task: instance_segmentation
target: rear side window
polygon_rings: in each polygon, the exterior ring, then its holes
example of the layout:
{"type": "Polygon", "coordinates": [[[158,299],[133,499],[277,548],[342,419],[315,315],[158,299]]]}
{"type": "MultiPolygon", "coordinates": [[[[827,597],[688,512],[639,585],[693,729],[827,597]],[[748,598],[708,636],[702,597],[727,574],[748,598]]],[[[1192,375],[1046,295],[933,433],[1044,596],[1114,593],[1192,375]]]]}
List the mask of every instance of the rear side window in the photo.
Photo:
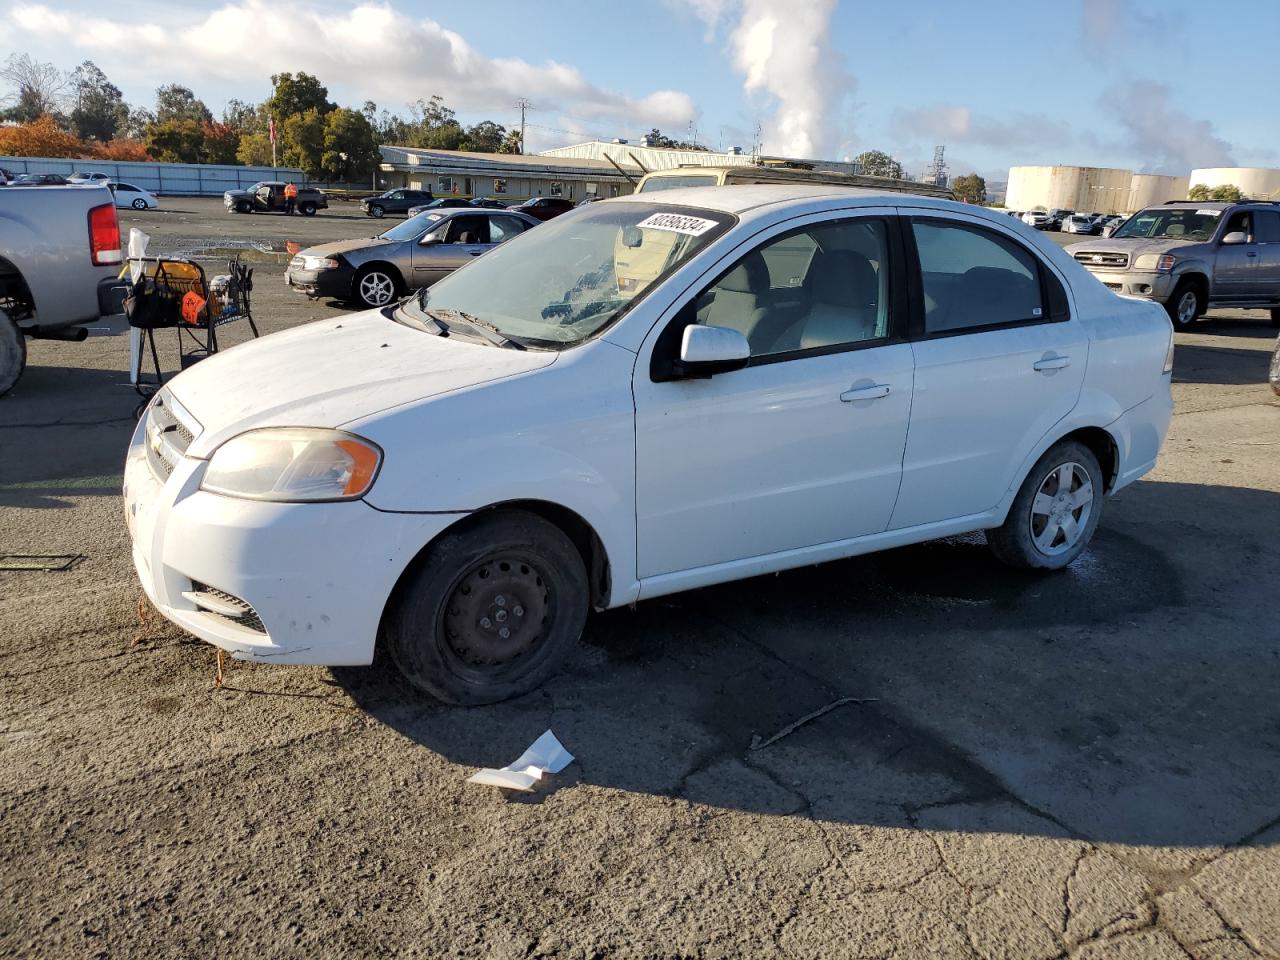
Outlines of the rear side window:
{"type": "Polygon", "coordinates": [[[1255,217],[1256,241],[1260,243],[1280,243],[1280,212],[1270,211],[1257,211],[1255,217]]]}
{"type": "Polygon", "coordinates": [[[501,243],[524,231],[526,224],[517,217],[505,216],[494,216],[489,218],[490,242],[495,243],[501,243]]]}
{"type": "Polygon", "coordinates": [[[937,221],[912,221],[912,227],[919,258],[923,298],[925,334],[946,333],[1047,319],[1048,311],[1043,301],[1039,267],[1035,258],[1019,245],[992,232],[959,224],[937,221]]]}

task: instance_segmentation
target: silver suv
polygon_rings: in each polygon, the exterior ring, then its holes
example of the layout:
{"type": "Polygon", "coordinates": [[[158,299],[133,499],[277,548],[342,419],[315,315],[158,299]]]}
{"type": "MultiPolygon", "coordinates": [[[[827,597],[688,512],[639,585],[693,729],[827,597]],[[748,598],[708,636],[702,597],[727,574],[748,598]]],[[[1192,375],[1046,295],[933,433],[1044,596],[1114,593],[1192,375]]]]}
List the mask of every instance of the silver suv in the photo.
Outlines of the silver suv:
{"type": "Polygon", "coordinates": [[[1111,237],[1069,245],[1066,251],[1114,292],[1154,300],[1164,305],[1176,327],[1184,330],[1211,307],[1270,308],[1273,325],[1280,326],[1280,204],[1273,202],[1238,202],[1176,201],[1143,210],[1129,218],[1111,237]]]}

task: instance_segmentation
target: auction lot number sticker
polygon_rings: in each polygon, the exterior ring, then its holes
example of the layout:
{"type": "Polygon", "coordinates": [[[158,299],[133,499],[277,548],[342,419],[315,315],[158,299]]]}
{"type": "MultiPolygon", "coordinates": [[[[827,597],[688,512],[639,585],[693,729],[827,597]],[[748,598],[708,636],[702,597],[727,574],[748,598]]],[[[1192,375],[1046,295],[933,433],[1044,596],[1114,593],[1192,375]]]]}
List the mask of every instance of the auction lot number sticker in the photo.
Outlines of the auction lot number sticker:
{"type": "Polygon", "coordinates": [[[636,225],[641,229],[665,230],[696,237],[702,235],[716,226],[716,221],[694,216],[672,213],[656,213],[636,225]]]}

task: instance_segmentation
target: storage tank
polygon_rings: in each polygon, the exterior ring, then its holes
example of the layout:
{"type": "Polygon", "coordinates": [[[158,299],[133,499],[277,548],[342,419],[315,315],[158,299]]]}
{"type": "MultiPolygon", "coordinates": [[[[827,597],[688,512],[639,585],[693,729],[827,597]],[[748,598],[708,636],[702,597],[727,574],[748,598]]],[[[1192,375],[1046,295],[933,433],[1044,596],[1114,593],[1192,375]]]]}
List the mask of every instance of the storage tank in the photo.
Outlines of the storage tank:
{"type": "Polygon", "coordinates": [[[1037,209],[1068,209],[1080,212],[1118,213],[1124,211],[1128,202],[1132,172],[1124,169],[1058,165],[1054,166],[1020,166],[1011,168],[1005,202],[1006,208],[1023,211],[1037,209]]]}
{"type": "Polygon", "coordinates": [[[1185,176],[1175,176],[1137,173],[1132,176],[1127,206],[1123,212],[1131,213],[1172,200],[1181,200],[1186,199],[1190,179],[1185,176]]]}
{"type": "Polygon", "coordinates": [[[1211,188],[1226,185],[1235,185],[1250,199],[1280,199],[1280,169],[1270,168],[1229,167],[1227,168],[1205,168],[1193,170],[1189,179],[1190,186],[1203,184],[1211,188]]]}

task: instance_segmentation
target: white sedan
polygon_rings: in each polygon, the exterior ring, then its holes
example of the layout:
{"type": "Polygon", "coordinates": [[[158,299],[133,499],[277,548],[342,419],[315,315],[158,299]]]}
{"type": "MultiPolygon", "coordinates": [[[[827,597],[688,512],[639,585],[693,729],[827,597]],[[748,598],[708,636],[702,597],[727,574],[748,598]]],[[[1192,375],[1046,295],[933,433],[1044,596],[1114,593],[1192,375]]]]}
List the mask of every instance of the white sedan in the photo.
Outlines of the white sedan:
{"type": "Polygon", "coordinates": [[[450,703],[489,703],[536,687],[581,634],[587,613],[696,587],[981,530],[998,558],[1015,567],[1054,570],[1085,551],[1109,496],[1153,468],[1171,416],[1172,327],[1160,305],[1115,296],[1037,231],[979,207],[922,197],[786,184],[675,190],[592,203],[515,238],[397,306],[312,323],[219,353],[178,375],[157,396],[137,426],[126,458],[125,503],[135,565],[146,594],[169,620],[237,657],[266,663],[369,664],[380,642],[414,685],[450,703]]]}
{"type": "Polygon", "coordinates": [[[131,208],[139,210],[158,208],[159,204],[156,196],[144,189],[131,184],[120,182],[112,182],[108,184],[115,197],[115,206],[119,208],[131,208]]]}

